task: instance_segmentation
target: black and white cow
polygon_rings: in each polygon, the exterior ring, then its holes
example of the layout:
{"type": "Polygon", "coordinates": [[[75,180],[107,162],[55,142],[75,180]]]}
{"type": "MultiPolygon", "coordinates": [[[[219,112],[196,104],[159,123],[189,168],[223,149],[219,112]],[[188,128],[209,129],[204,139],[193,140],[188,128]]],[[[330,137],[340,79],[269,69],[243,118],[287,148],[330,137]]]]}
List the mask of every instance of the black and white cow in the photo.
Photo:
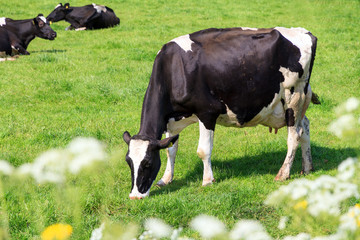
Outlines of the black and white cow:
{"type": "Polygon", "coordinates": [[[140,130],[132,138],[128,132],[124,132],[123,139],[128,145],[126,160],[131,169],[132,183],[130,199],[140,199],[149,195],[150,188],[158,173],[160,166],[159,150],[167,148],[168,161],[164,175],[157,184],[161,186],[169,183],[173,180],[175,157],[178,147],[178,134],[191,123],[199,122],[200,134],[197,155],[202,159],[204,166],[203,185],[211,184],[214,180],[210,159],[213,146],[215,124],[231,127],[250,127],[260,124],[276,130],[287,125],[288,135],[287,143],[288,149],[285,160],[275,179],[284,180],[290,178],[290,170],[293,163],[297,146],[301,143],[303,172],[308,173],[313,169],[310,147],[309,121],[305,113],[313,97],[309,82],[315,56],[317,38],[303,28],[287,28],[278,27],[270,29],[236,28],[222,29],[209,29],[178,37],[163,46],[155,60],[149,84],[143,102],[140,130]],[[165,131],[167,138],[160,140],[165,131]]]}
{"type": "Polygon", "coordinates": [[[105,6],[94,4],[84,6],[80,7],[70,7],[69,2],[64,5],[60,3],[55,8],[47,17],[47,20],[51,22],[57,22],[63,20],[71,24],[66,30],[70,30],[72,29],[79,30],[94,29],[98,29],[112,27],[120,23],[120,19],[115,15],[114,11],[110,8],[105,6]]]}
{"type": "Polygon", "coordinates": [[[35,37],[39,37],[45,39],[54,40],[56,36],[56,32],[50,27],[45,17],[41,13],[38,16],[32,19],[20,20],[15,20],[8,18],[0,17],[0,33],[1,37],[0,44],[0,52],[5,51],[7,55],[10,55],[9,46],[12,50],[13,54],[19,54],[29,55],[30,53],[26,50],[29,44],[35,37]]]}

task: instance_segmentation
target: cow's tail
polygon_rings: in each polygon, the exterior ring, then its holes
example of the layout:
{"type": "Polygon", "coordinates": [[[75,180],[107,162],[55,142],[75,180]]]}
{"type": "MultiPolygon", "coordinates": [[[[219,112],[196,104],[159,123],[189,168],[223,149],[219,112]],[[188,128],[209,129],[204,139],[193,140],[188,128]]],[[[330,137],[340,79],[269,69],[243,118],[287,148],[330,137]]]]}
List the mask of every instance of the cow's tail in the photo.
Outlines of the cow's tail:
{"type": "MultiPolygon", "coordinates": [[[[310,79],[312,71],[315,58],[316,52],[317,42],[317,38],[309,32],[308,33],[311,38],[312,42],[312,53],[309,72],[310,73],[309,78],[309,82],[310,80],[310,79]]],[[[321,103],[317,94],[313,92],[312,91],[311,102],[314,104],[321,104],[321,103]]]]}
{"type": "Polygon", "coordinates": [[[321,104],[320,99],[319,101],[319,97],[316,93],[312,92],[311,101],[313,104],[321,104]]]}

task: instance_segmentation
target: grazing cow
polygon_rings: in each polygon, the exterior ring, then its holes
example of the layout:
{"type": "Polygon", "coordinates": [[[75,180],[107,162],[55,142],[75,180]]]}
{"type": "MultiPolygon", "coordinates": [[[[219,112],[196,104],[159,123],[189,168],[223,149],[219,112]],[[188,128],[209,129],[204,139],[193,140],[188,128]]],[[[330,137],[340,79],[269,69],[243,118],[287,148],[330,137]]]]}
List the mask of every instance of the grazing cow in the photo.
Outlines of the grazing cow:
{"type": "Polygon", "coordinates": [[[214,180],[210,159],[213,146],[215,124],[231,127],[250,127],[260,124],[276,130],[287,125],[288,135],[287,141],[288,149],[285,160],[275,179],[284,180],[290,178],[290,170],[294,159],[297,146],[301,143],[303,172],[308,173],[313,169],[310,147],[309,121],[305,115],[310,102],[316,98],[312,93],[309,82],[315,56],[317,38],[303,28],[288,28],[277,27],[269,29],[239,28],[219,29],[209,29],[178,37],[163,46],[155,60],[149,84],[143,101],[140,130],[137,135],[132,136],[126,131],[123,135],[123,139],[128,145],[126,160],[131,169],[132,183],[130,199],[140,199],[149,195],[150,188],[160,169],[159,149],[167,148],[168,161],[164,175],[157,184],[160,186],[168,184],[173,180],[175,157],[178,147],[178,133],[192,123],[199,122],[200,134],[197,155],[202,159],[204,167],[203,185],[211,184],[214,180]],[[167,138],[160,140],[164,131],[167,138]]]}
{"type": "Polygon", "coordinates": [[[1,39],[0,42],[0,51],[5,51],[8,56],[10,52],[9,49],[9,45],[12,50],[13,54],[19,54],[29,55],[30,53],[26,50],[29,44],[35,37],[39,37],[45,39],[54,40],[56,36],[56,32],[50,27],[45,17],[40,13],[36,18],[24,20],[15,20],[8,18],[0,18],[1,39]]]}
{"type": "Polygon", "coordinates": [[[120,19],[115,15],[114,11],[110,8],[105,6],[93,4],[80,7],[70,7],[69,2],[64,5],[60,3],[55,8],[47,17],[47,20],[51,22],[56,22],[64,20],[71,24],[66,30],[70,30],[72,29],[79,30],[94,29],[98,29],[112,27],[120,23],[120,19]]]}

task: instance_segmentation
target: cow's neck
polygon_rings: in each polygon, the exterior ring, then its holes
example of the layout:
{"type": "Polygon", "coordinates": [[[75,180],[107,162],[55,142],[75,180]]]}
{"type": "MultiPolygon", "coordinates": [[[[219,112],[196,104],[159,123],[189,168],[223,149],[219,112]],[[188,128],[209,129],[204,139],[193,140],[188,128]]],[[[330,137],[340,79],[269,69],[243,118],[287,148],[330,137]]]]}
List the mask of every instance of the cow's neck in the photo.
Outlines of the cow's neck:
{"type": "Polygon", "coordinates": [[[160,140],[163,134],[166,129],[166,119],[169,114],[171,110],[170,105],[170,101],[167,93],[165,89],[165,85],[156,80],[152,76],[147,90],[144,98],[142,110],[141,122],[140,129],[138,135],[145,136],[154,139],[154,138],[160,140]]]}

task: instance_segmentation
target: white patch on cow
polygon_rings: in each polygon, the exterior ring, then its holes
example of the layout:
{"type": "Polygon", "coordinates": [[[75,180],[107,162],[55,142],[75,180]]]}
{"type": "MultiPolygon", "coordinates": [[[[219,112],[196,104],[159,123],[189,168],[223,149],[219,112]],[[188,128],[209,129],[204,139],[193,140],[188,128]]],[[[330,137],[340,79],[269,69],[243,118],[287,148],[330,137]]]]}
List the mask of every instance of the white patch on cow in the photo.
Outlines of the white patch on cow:
{"type": "Polygon", "coordinates": [[[57,9],[57,8],[62,6],[63,5],[59,4],[53,9],[57,9]]]}
{"type": "Polygon", "coordinates": [[[130,197],[143,197],[149,195],[149,190],[147,193],[143,194],[140,193],[136,185],[137,176],[139,167],[146,154],[149,145],[149,141],[137,140],[131,140],[129,144],[129,156],[132,160],[134,172],[134,186],[132,192],[130,193],[130,197]]]}
{"type": "Polygon", "coordinates": [[[274,98],[270,104],[262,109],[252,120],[241,125],[238,121],[236,114],[225,104],[228,113],[219,115],[217,120],[217,124],[222,125],[228,127],[237,127],[241,128],[246,127],[252,127],[256,126],[260,124],[274,128],[278,129],[286,125],[285,120],[285,114],[283,106],[281,102],[281,97],[283,90],[282,86],[279,94],[275,94],[274,98]]]}
{"type": "Polygon", "coordinates": [[[2,26],[6,25],[6,18],[5,17],[1,17],[0,20],[0,26],[2,26]]]}
{"type": "MultiPolygon", "coordinates": [[[[294,72],[290,71],[290,69],[282,67],[280,67],[279,71],[283,74],[284,78],[284,82],[282,83],[283,87],[287,89],[295,86],[299,79],[299,74],[298,72],[294,72]]],[[[305,73],[304,75],[306,75],[305,73]]]]}
{"type": "Polygon", "coordinates": [[[105,12],[107,11],[105,6],[101,5],[98,5],[94,3],[92,3],[93,7],[95,8],[98,13],[105,12]]]}
{"type": "Polygon", "coordinates": [[[75,31],[81,31],[86,30],[86,27],[82,27],[80,28],[76,28],[75,31]]]}
{"type": "Polygon", "coordinates": [[[192,51],[191,45],[193,44],[191,43],[195,43],[190,39],[190,35],[188,34],[186,35],[184,35],[174,39],[169,42],[174,42],[180,46],[185,52],[190,51],[192,51]]]}
{"type": "Polygon", "coordinates": [[[306,72],[309,65],[312,53],[312,42],[311,38],[309,34],[306,34],[310,32],[309,31],[303,28],[293,28],[275,27],[274,29],[278,30],[281,34],[291,42],[297,47],[300,49],[301,56],[299,62],[302,66],[304,70],[304,72],[306,72]]]}
{"type": "Polygon", "coordinates": [[[47,21],[45,17],[43,16],[39,16],[40,19],[45,23],[47,23],[47,21]]]}
{"type": "Polygon", "coordinates": [[[258,31],[258,28],[242,27],[240,28],[243,30],[249,30],[254,31],[258,31]]]}
{"type": "Polygon", "coordinates": [[[175,121],[175,119],[174,118],[170,118],[168,121],[167,126],[167,130],[173,134],[174,135],[178,134],[179,133],[185,128],[191,124],[195,123],[199,120],[198,119],[195,115],[193,115],[187,118],[182,118],[181,120],[175,121]]]}

